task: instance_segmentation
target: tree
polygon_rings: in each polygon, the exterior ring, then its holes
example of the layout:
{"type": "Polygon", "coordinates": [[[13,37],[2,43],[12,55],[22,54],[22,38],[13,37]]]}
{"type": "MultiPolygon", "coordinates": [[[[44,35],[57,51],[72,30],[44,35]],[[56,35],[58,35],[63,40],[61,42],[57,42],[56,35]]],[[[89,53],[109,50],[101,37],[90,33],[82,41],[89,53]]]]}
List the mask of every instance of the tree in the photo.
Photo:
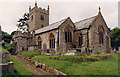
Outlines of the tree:
{"type": "Polygon", "coordinates": [[[29,17],[29,13],[25,13],[22,17],[22,19],[21,17],[18,21],[17,27],[21,30],[23,31],[24,30],[28,31],[29,23],[28,25],[29,17]]]}
{"type": "Polygon", "coordinates": [[[10,35],[6,32],[2,31],[2,40],[3,40],[8,43],[10,43],[11,39],[12,39],[12,35],[10,35]]]}
{"type": "Polygon", "coordinates": [[[16,31],[14,31],[10,34],[13,36],[14,35],[16,31]]]}
{"type": "Polygon", "coordinates": [[[111,43],[112,47],[116,49],[117,51],[118,49],[118,48],[120,45],[120,28],[116,27],[117,28],[112,29],[110,35],[111,39],[111,43]]]}

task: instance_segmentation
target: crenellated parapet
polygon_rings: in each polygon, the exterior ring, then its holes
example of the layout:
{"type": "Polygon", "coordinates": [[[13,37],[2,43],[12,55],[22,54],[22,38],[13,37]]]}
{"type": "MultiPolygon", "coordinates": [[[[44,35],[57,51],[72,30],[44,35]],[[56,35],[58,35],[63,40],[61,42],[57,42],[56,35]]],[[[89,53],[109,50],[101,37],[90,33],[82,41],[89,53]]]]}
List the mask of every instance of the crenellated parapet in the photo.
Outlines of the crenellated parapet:
{"type": "Polygon", "coordinates": [[[22,31],[16,31],[14,35],[14,39],[19,37],[26,38],[32,37],[32,34],[31,34],[27,32],[23,32],[22,34],[22,31]]]}
{"type": "Polygon", "coordinates": [[[36,11],[39,12],[41,12],[49,15],[49,6],[49,4],[47,9],[45,9],[40,7],[39,8],[35,2],[35,7],[31,8],[31,6],[29,6],[29,13],[31,14],[36,11]]]}

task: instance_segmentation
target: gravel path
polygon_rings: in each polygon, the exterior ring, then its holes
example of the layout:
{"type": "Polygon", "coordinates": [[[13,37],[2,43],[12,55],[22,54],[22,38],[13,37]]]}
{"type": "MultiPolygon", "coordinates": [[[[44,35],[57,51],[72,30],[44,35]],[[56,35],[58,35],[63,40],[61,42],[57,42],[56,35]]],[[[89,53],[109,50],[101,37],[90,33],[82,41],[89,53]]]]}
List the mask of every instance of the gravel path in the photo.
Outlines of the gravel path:
{"type": "Polygon", "coordinates": [[[32,72],[34,75],[50,75],[50,73],[46,72],[39,68],[37,68],[31,63],[25,60],[19,56],[17,55],[13,56],[26,67],[25,68],[32,72]]]}

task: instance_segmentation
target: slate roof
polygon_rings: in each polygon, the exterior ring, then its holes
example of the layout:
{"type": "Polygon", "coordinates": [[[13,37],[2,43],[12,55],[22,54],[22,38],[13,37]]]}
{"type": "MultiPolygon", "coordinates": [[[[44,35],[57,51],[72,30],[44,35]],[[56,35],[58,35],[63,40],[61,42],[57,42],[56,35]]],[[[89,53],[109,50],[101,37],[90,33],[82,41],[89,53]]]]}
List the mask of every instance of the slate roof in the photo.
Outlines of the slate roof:
{"type": "Polygon", "coordinates": [[[93,17],[88,18],[74,23],[76,27],[76,30],[85,28],[89,28],[89,26],[96,17],[97,16],[93,16],[93,17]]]}
{"type": "MultiPolygon", "coordinates": [[[[93,17],[88,18],[74,23],[76,27],[76,31],[77,30],[85,28],[89,28],[89,27],[92,22],[96,17],[97,16],[93,16],[93,17]]],[[[35,30],[35,34],[37,34],[41,33],[55,29],[57,29],[65,20],[69,18],[69,17],[62,20],[49,25],[49,26],[44,27],[37,30],[35,30]]]]}
{"type": "Polygon", "coordinates": [[[35,30],[35,34],[37,34],[41,33],[55,29],[59,27],[67,18],[66,18],[62,20],[49,25],[49,26],[44,27],[37,30],[35,30]]]}

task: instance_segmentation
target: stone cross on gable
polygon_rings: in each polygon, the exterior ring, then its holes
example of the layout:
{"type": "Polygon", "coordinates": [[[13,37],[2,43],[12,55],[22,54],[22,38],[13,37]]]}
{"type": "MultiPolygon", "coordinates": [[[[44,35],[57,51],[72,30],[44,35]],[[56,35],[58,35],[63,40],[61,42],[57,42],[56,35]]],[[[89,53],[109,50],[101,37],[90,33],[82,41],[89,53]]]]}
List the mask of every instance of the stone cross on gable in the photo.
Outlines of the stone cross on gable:
{"type": "Polygon", "coordinates": [[[99,11],[100,13],[101,9],[99,6],[99,11]]]}

